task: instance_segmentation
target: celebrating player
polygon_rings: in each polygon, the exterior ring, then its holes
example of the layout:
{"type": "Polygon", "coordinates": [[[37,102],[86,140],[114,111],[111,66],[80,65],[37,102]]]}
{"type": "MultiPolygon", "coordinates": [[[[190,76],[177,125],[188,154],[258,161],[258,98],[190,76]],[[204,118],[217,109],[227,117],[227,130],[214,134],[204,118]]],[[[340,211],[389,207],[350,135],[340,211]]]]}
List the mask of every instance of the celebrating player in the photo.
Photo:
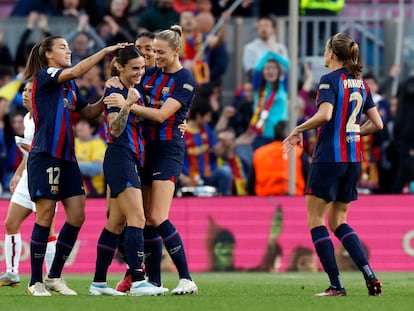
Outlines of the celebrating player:
{"type": "Polygon", "coordinates": [[[36,219],[31,238],[31,277],[28,288],[27,293],[34,296],[51,296],[46,288],[56,291],[63,295],[77,295],[77,293],[68,287],[60,276],[65,262],[71,252],[85,218],[85,193],[81,174],[75,158],[74,145],[74,137],[72,127],[74,120],[74,112],[79,111],[84,117],[92,119],[100,115],[104,109],[101,100],[94,104],[88,104],[81,95],[73,79],[80,77],[103,59],[106,55],[128,45],[123,43],[107,47],[71,67],[71,51],[66,40],[59,36],[51,36],[34,46],[29,56],[24,74],[24,79],[33,78],[33,115],[35,123],[35,132],[32,145],[27,164],[29,190],[31,198],[36,204],[36,219]],[[42,266],[51,225],[55,210],[55,205],[60,199],[65,209],[66,221],[60,231],[56,246],[56,253],[49,273],[43,284],[42,273],[42,266]]]}
{"type": "MultiPolygon", "coordinates": [[[[182,241],[178,232],[169,219],[169,212],[177,180],[182,170],[184,151],[184,146],[181,133],[178,126],[182,123],[194,97],[195,89],[195,82],[190,72],[182,66],[179,60],[179,54],[181,46],[181,28],[175,24],[169,29],[162,31],[156,35],[152,46],[155,52],[156,67],[146,70],[143,80],[144,97],[148,107],[133,105],[131,111],[135,114],[147,120],[144,128],[145,142],[145,160],[143,176],[143,186],[149,187],[144,190],[144,206],[147,222],[144,230],[146,259],[145,263],[149,281],[157,286],[161,286],[161,274],[162,242],[165,246],[178,270],[180,280],[176,288],[171,291],[175,295],[198,293],[198,289],[190,275],[182,241]]],[[[119,105],[118,100],[125,100],[121,97],[110,96],[105,98],[105,102],[108,106],[119,105]]]]}

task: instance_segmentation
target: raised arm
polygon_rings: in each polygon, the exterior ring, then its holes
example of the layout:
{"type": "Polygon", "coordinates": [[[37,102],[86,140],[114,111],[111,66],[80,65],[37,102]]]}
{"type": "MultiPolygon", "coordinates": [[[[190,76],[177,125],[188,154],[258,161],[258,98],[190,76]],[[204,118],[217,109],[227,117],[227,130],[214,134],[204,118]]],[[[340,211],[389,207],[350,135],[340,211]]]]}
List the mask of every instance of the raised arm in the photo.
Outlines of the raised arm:
{"type": "Polygon", "coordinates": [[[114,52],[119,49],[133,44],[131,43],[118,43],[118,44],[106,47],[100,50],[94,54],[87,58],[81,61],[74,66],[63,70],[59,76],[58,81],[59,83],[63,83],[80,77],[101,61],[106,55],[114,52]]]}

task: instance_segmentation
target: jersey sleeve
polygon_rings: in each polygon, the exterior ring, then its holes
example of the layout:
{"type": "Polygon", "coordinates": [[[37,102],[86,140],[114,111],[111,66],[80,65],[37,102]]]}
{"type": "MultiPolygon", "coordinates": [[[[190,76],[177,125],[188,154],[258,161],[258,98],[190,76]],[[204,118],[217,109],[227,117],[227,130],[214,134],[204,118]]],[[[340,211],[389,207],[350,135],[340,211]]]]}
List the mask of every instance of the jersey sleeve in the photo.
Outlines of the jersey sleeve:
{"type": "MultiPolygon", "coordinates": [[[[120,94],[125,98],[121,89],[113,87],[107,89],[103,97],[110,96],[113,94],[120,94]]],[[[109,107],[109,109],[106,105],[106,110],[107,114],[114,112],[119,112],[120,110],[120,108],[116,107],[109,107]]]]}
{"type": "Polygon", "coordinates": [[[62,71],[62,69],[53,67],[48,67],[41,70],[37,73],[37,83],[38,87],[45,88],[55,87],[59,84],[58,82],[58,78],[60,75],[62,71]]]}
{"type": "Polygon", "coordinates": [[[330,75],[326,75],[321,77],[320,82],[318,87],[317,106],[319,107],[320,104],[324,102],[328,102],[335,106],[336,102],[336,98],[337,94],[335,82],[333,81],[332,80],[330,75]]]}
{"type": "Polygon", "coordinates": [[[189,105],[191,103],[195,93],[195,81],[190,72],[186,71],[185,70],[182,76],[181,74],[175,82],[175,86],[173,91],[170,97],[173,98],[178,101],[184,106],[189,105]]]}

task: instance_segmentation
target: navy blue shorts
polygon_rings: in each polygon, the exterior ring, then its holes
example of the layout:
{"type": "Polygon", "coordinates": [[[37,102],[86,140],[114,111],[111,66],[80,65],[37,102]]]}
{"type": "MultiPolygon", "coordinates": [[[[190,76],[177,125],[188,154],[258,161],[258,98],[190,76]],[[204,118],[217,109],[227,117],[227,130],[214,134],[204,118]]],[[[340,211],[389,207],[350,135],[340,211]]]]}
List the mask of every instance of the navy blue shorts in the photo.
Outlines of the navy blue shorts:
{"type": "Polygon", "coordinates": [[[40,198],[48,199],[57,201],[79,195],[85,195],[82,177],[77,163],[60,159],[53,157],[46,153],[29,153],[27,165],[29,191],[32,202],[40,198]]]}
{"type": "Polygon", "coordinates": [[[349,202],[357,199],[357,190],[356,186],[360,177],[361,169],[361,162],[347,162],[345,163],[312,163],[310,167],[308,179],[305,191],[305,194],[314,195],[327,201],[332,201],[349,202]]]}
{"type": "Polygon", "coordinates": [[[177,141],[146,141],[145,148],[145,155],[144,168],[142,178],[142,183],[145,185],[151,185],[153,180],[170,180],[175,183],[177,183],[183,167],[184,151],[184,142],[181,140],[177,141]]]}
{"type": "Polygon", "coordinates": [[[106,181],[110,188],[111,192],[111,198],[115,198],[128,187],[133,187],[141,189],[141,183],[140,176],[141,170],[138,159],[130,149],[112,144],[109,144],[106,151],[103,165],[104,173],[106,181]]]}

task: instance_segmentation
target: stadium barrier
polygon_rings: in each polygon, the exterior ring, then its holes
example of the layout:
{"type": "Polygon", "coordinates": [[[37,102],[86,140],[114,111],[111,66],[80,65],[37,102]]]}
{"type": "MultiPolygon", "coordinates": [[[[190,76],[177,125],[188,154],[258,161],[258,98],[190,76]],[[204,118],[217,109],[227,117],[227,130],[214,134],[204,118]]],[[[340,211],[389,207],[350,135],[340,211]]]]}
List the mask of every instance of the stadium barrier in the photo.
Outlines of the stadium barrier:
{"type": "MultiPolygon", "coordinates": [[[[283,272],[287,270],[290,263],[299,256],[297,251],[301,249],[310,249],[314,253],[306,219],[305,197],[278,196],[276,197],[257,197],[177,198],[173,200],[171,218],[182,236],[184,243],[191,271],[196,272],[203,272],[217,269],[215,254],[220,252],[222,263],[228,264],[228,269],[283,272]],[[224,247],[226,243],[230,243],[230,247],[224,247]]],[[[414,195],[383,196],[369,195],[360,197],[357,202],[352,203],[349,222],[360,235],[362,242],[368,251],[372,267],[378,271],[414,271],[414,218],[411,213],[414,206],[414,195]]],[[[95,265],[97,240],[105,223],[105,199],[87,199],[86,220],[72,254],[66,264],[65,273],[93,273],[95,265]]],[[[23,244],[20,273],[30,273],[30,236],[35,216],[31,215],[23,224],[21,229],[23,244]]],[[[3,241],[5,230],[2,224],[0,231],[0,266],[5,268],[3,241]]],[[[332,234],[335,247],[341,255],[340,264],[345,269],[351,269],[346,262],[347,258],[346,253],[339,251],[339,244],[332,234]]],[[[4,224],[7,211],[8,201],[2,200],[0,204],[0,218],[4,224]]],[[[115,259],[110,268],[110,272],[122,272],[125,266],[115,259]]],[[[59,206],[56,230],[60,229],[64,221],[63,208],[59,206]]],[[[163,269],[167,270],[171,268],[171,264],[166,261],[163,269]]]]}

